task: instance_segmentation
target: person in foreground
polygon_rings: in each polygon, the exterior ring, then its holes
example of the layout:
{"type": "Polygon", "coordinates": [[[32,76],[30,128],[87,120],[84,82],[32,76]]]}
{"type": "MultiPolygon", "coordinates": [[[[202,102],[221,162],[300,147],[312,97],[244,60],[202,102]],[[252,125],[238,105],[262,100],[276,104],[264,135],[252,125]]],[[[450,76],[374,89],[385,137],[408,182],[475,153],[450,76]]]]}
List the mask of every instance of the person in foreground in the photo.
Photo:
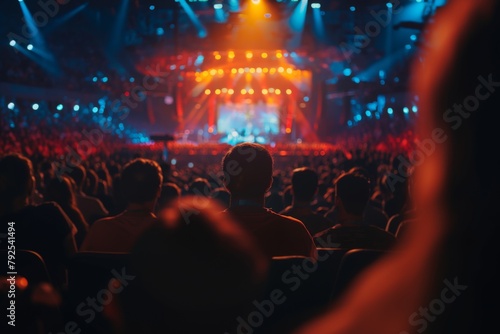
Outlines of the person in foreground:
{"type": "Polygon", "coordinates": [[[106,312],[113,322],[118,333],[126,334],[131,333],[172,333],[181,334],[237,332],[238,317],[244,317],[255,308],[252,302],[262,296],[269,260],[260,250],[251,237],[227,215],[221,213],[222,208],[213,200],[205,197],[180,197],[178,205],[167,208],[160,215],[161,223],[155,224],[140,237],[131,254],[130,271],[134,273],[134,279],[124,289],[106,312]]]}
{"type": "Polygon", "coordinates": [[[498,277],[500,250],[497,242],[500,229],[498,222],[499,180],[496,168],[492,168],[491,147],[499,147],[498,124],[492,121],[492,115],[500,110],[500,2],[492,0],[457,0],[451,2],[437,15],[426,44],[423,62],[416,62],[413,71],[413,90],[420,98],[418,125],[417,131],[421,142],[432,148],[415,170],[414,197],[417,217],[398,251],[367,270],[344,296],[342,301],[321,316],[297,330],[294,334],[377,333],[487,333],[498,327],[499,298],[498,277]]]}

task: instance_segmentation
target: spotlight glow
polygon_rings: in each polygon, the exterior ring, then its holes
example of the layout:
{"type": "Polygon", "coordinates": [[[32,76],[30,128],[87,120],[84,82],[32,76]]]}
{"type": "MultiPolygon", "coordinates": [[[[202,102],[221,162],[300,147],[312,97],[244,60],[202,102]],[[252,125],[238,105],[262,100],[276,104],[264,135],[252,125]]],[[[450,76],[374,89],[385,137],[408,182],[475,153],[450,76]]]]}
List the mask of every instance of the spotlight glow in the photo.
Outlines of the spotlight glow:
{"type": "Polygon", "coordinates": [[[36,111],[37,110],[39,109],[39,104],[35,103],[32,105],[32,109],[36,111]]]}
{"type": "Polygon", "coordinates": [[[9,102],[11,103],[8,103],[8,109],[13,110],[15,108],[15,104],[13,102],[9,102]]]}
{"type": "Polygon", "coordinates": [[[33,45],[32,44],[28,44],[26,47],[28,51],[29,49],[29,51],[33,50],[33,45]]]}
{"type": "Polygon", "coordinates": [[[321,4],[319,3],[312,3],[311,6],[311,8],[316,9],[317,9],[321,8],[321,4]]]}
{"type": "Polygon", "coordinates": [[[11,40],[9,43],[10,46],[14,47],[17,43],[15,40],[11,40]]]}
{"type": "Polygon", "coordinates": [[[75,111],[79,111],[80,107],[77,103],[75,106],[74,104],[73,110],[75,111]]]}
{"type": "Polygon", "coordinates": [[[56,108],[58,111],[64,110],[63,109],[63,105],[62,104],[58,104],[56,108]]]}

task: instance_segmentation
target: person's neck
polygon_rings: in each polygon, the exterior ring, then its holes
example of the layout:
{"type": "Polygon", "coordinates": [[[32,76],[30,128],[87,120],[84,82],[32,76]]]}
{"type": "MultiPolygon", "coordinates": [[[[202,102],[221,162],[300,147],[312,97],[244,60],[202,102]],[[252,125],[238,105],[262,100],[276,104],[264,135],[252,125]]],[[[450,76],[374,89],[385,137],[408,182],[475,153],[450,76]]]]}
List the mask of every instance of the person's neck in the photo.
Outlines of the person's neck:
{"type": "Polygon", "coordinates": [[[232,196],[230,202],[230,207],[241,207],[245,206],[258,207],[264,207],[265,201],[264,196],[255,198],[245,198],[237,196],[232,196]]]}
{"type": "Polygon", "coordinates": [[[155,206],[155,202],[148,202],[144,203],[129,203],[127,206],[126,211],[129,212],[153,212],[155,206]]]}

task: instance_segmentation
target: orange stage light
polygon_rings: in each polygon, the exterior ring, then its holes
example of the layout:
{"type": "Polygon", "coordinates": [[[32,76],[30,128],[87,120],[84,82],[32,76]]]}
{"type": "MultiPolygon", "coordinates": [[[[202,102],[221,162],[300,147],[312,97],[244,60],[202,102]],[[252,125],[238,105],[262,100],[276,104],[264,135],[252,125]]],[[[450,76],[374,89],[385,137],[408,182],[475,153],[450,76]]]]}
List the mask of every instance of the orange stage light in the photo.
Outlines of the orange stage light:
{"type": "Polygon", "coordinates": [[[228,94],[232,95],[233,93],[234,95],[234,90],[232,89],[228,89],[228,94]]]}
{"type": "Polygon", "coordinates": [[[287,89],[286,92],[287,95],[291,95],[292,94],[292,90],[291,89],[287,89]]]}
{"type": "Polygon", "coordinates": [[[239,68],[238,71],[238,73],[242,74],[242,72],[243,74],[245,70],[243,68],[239,68]]]}
{"type": "Polygon", "coordinates": [[[206,89],[205,92],[206,95],[212,94],[211,93],[210,89],[206,89]]]}
{"type": "Polygon", "coordinates": [[[234,51],[229,51],[228,53],[228,57],[229,59],[233,59],[235,58],[235,54],[234,51]]]}
{"type": "Polygon", "coordinates": [[[264,51],[261,55],[262,58],[264,59],[268,57],[268,54],[265,52],[264,51]]]}
{"type": "Polygon", "coordinates": [[[216,60],[220,60],[222,58],[220,54],[216,54],[215,57],[216,60]]]}
{"type": "Polygon", "coordinates": [[[247,92],[247,90],[245,89],[241,89],[241,94],[246,94],[247,92]]]}
{"type": "Polygon", "coordinates": [[[254,89],[250,88],[248,91],[248,92],[250,95],[254,94],[254,89]]]}
{"type": "Polygon", "coordinates": [[[234,74],[235,74],[239,71],[235,68],[233,68],[232,70],[231,68],[231,73],[234,74]]]}
{"type": "Polygon", "coordinates": [[[262,89],[262,93],[263,95],[267,95],[268,94],[268,90],[266,89],[262,89]]]}
{"type": "Polygon", "coordinates": [[[278,51],[276,54],[276,58],[280,59],[281,57],[282,59],[283,55],[282,53],[278,51]]]}
{"type": "Polygon", "coordinates": [[[280,95],[281,94],[281,90],[280,89],[276,89],[275,92],[275,94],[280,95]]]}
{"type": "Polygon", "coordinates": [[[253,57],[253,53],[251,52],[246,52],[246,57],[247,59],[251,59],[253,57]]]}
{"type": "Polygon", "coordinates": [[[283,67],[279,67],[278,70],[279,73],[283,73],[284,72],[284,68],[283,67]]]}
{"type": "Polygon", "coordinates": [[[221,91],[220,89],[216,89],[215,92],[216,95],[220,95],[221,91]]]}
{"type": "Polygon", "coordinates": [[[222,69],[220,69],[216,72],[220,75],[223,75],[224,74],[224,70],[222,69]]]}
{"type": "Polygon", "coordinates": [[[292,74],[293,73],[293,69],[291,68],[287,68],[286,72],[289,74],[292,74]]]}
{"type": "Polygon", "coordinates": [[[217,74],[217,70],[213,69],[212,68],[209,72],[211,76],[212,75],[213,76],[217,74]]]}

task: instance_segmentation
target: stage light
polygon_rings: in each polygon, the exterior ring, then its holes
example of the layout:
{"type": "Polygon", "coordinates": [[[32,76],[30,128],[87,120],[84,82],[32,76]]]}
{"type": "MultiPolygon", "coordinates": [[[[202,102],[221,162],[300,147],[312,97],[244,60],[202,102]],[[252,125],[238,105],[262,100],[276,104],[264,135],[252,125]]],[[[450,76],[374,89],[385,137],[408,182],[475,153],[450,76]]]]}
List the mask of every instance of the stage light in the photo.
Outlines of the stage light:
{"type": "Polygon", "coordinates": [[[351,12],[355,12],[356,11],[356,7],[355,6],[351,6],[350,9],[351,12]]]}
{"type": "Polygon", "coordinates": [[[173,165],[176,165],[177,161],[174,157],[171,161],[172,166],[173,165]]]}
{"type": "Polygon", "coordinates": [[[224,70],[222,69],[218,69],[217,73],[220,75],[223,75],[224,74],[224,70]]]}
{"type": "Polygon", "coordinates": [[[29,51],[33,50],[33,45],[32,44],[28,44],[26,47],[28,51],[29,49],[29,51]]]}
{"type": "Polygon", "coordinates": [[[75,106],[74,104],[73,110],[75,111],[79,111],[80,107],[77,103],[75,106]]]}
{"type": "Polygon", "coordinates": [[[319,3],[312,3],[311,6],[311,8],[316,9],[317,9],[321,8],[321,4],[319,3]]]}
{"type": "Polygon", "coordinates": [[[202,80],[202,78],[198,76],[198,77],[195,78],[196,83],[197,82],[201,82],[202,80]]]}
{"type": "Polygon", "coordinates": [[[268,90],[264,88],[263,90],[262,88],[262,93],[263,95],[267,95],[268,94],[268,90]]]}
{"type": "Polygon", "coordinates": [[[135,80],[135,78],[134,77],[130,77],[129,80],[129,82],[133,83],[135,80]]]}
{"type": "Polygon", "coordinates": [[[257,73],[262,73],[262,68],[258,67],[256,70],[257,73]]]}
{"type": "Polygon", "coordinates": [[[406,44],[405,47],[406,50],[411,50],[412,46],[410,44],[406,44]]]}
{"type": "Polygon", "coordinates": [[[392,8],[393,6],[394,5],[390,2],[389,2],[386,4],[387,8],[392,8]]]}
{"type": "Polygon", "coordinates": [[[251,59],[253,57],[253,53],[251,52],[246,52],[246,57],[247,59],[251,59]]]}
{"type": "Polygon", "coordinates": [[[220,89],[216,89],[215,92],[216,95],[220,95],[221,91],[220,89]]]}
{"type": "Polygon", "coordinates": [[[35,103],[32,105],[32,109],[36,111],[37,110],[39,109],[39,104],[35,103]]]}
{"type": "Polygon", "coordinates": [[[13,110],[15,108],[15,104],[13,102],[9,102],[11,103],[8,103],[8,109],[13,110]]]}
{"type": "Polygon", "coordinates": [[[242,74],[242,72],[243,74],[245,70],[243,68],[239,68],[238,71],[238,73],[242,74]]]}
{"type": "Polygon", "coordinates": [[[217,70],[213,69],[212,68],[209,72],[211,76],[212,75],[213,76],[217,74],[217,70]]]}
{"type": "Polygon", "coordinates": [[[287,68],[286,72],[289,74],[292,74],[293,73],[293,69],[291,68],[287,68]]]}
{"type": "Polygon", "coordinates": [[[241,91],[241,94],[246,94],[247,92],[247,90],[245,89],[241,89],[240,93],[241,91]]]}
{"type": "Polygon", "coordinates": [[[208,133],[213,133],[214,131],[214,129],[211,125],[208,129],[208,133]]]}
{"type": "Polygon", "coordinates": [[[255,89],[250,88],[248,91],[249,94],[252,95],[253,95],[255,91],[253,90],[255,89]]]}
{"type": "Polygon", "coordinates": [[[408,107],[404,107],[403,110],[404,113],[407,114],[409,113],[409,108],[408,107]]]}
{"type": "Polygon", "coordinates": [[[235,58],[235,54],[234,51],[229,51],[228,54],[228,58],[233,59],[235,58]]]}
{"type": "Polygon", "coordinates": [[[310,98],[307,96],[306,95],[303,99],[304,102],[309,102],[310,98]]]}
{"type": "Polygon", "coordinates": [[[157,37],[158,36],[162,36],[164,33],[164,29],[162,27],[158,27],[156,30],[157,37]]]}
{"type": "Polygon", "coordinates": [[[357,77],[353,77],[352,80],[354,82],[357,84],[361,83],[360,82],[360,79],[357,77]]]}
{"type": "Polygon", "coordinates": [[[393,114],[393,108],[390,108],[390,106],[387,110],[388,114],[391,115],[393,114]]]}
{"type": "Polygon", "coordinates": [[[263,73],[268,73],[269,71],[269,69],[267,68],[263,68],[263,73]]]}
{"type": "Polygon", "coordinates": [[[261,55],[262,58],[264,59],[268,57],[268,54],[265,52],[264,51],[261,55]]]}
{"type": "Polygon", "coordinates": [[[260,0],[251,0],[253,4],[259,4],[260,2],[260,0]]]}
{"type": "Polygon", "coordinates": [[[105,83],[108,81],[108,76],[107,78],[106,76],[102,78],[102,82],[105,83]]]}
{"type": "Polygon", "coordinates": [[[254,69],[256,68],[250,68],[249,72],[253,74],[253,72],[254,74],[256,70],[254,69]]]}
{"type": "Polygon", "coordinates": [[[206,89],[205,92],[206,95],[212,94],[211,93],[210,89],[206,89]]]}
{"type": "Polygon", "coordinates": [[[370,110],[366,110],[365,113],[367,117],[371,117],[372,115],[371,111],[370,110]]]}
{"type": "Polygon", "coordinates": [[[291,95],[292,94],[292,90],[291,89],[287,89],[286,92],[287,95],[291,95]]]}
{"type": "Polygon", "coordinates": [[[232,68],[231,71],[232,74],[235,74],[239,71],[235,68],[232,68]]]}
{"type": "Polygon", "coordinates": [[[56,108],[58,111],[64,110],[63,109],[63,105],[62,104],[58,104],[56,108]]]}
{"type": "Polygon", "coordinates": [[[187,164],[188,168],[193,168],[194,166],[195,165],[191,162],[190,162],[187,164]]]}
{"type": "Polygon", "coordinates": [[[280,95],[281,94],[281,90],[279,89],[275,89],[275,93],[276,95],[280,95]]]}
{"type": "Polygon", "coordinates": [[[282,59],[283,55],[281,52],[277,52],[276,54],[276,58],[280,59],[281,57],[282,59]]]}
{"type": "Polygon", "coordinates": [[[417,106],[413,106],[412,109],[412,110],[415,114],[418,110],[418,107],[417,106]]]}
{"type": "Polygon", "coordinates": [[[155,10],[155,6],[154,5],[150,5],[149,8],[151,11],[155,10]]]}
{"type": "Polygon", "coordinates": [[[9,43],[10,46],[14,47],[17,43],[15,40],[11,40],[9,43]]]}
{"type": "Polygon", "coordinates": [[[99,107],[93,107],[92,110],[93,113],[97,113],[99,109],[97,108],[99,107]]]}
{"type": "Polygon", "coordinates": [[[417,40],[417,36],[414,34],[413,33],[410,37],[410,38],[412,41],[416,41],[417,40]]]}
{"type": "Polygon", "coordinates": [[[229,91],[228,90],[227,88],[222,88],[221,92],[225,94],[229,91]]]}
{"type": "Polygon", "coordinates": [[[216,60],[220,60],[222,58],[220,54],[217,54],[214,56],[216,60]]]}
{"type": "Polygon", "coordinates": [[[234,90],[232,89],[228,89],[228,94],[230,95],[234,94],[234,90]]]}
{"type": "Polygon", "coordinates": [[[269,93],[272,93],[270,94],[274,93],[275,89],[274,88],[270,88],[268,89],[269,93]]]}
{"type": "Polygon", "coordinates": [[[278,70],[279,73],[283,73],[284,72],[284,68],[283,67],[279,67],[278,70]]]}
{"type": "Polygon", "coordinates": [[[357,121],[361,121],[362,120],[362,116],[359,114],[357,115],[353,118],[357,121]]]}
{"type": "Polygon", "coordinates": [[[275,74],[276,72],[276,68],[271,68],[269,71],[270,74],[275,74]]]}
{"type": "Polygon", "coordinates": [[[287,127],[285,130],[286,133],[289,134],[291,133],[291,128],[287,127]]]}
{"type": "Polygon", "coordinates": [[[214,9],[222,9],[223,7],[223,5],[219,3],[215,4],[213,6],[214,9]]]}
{"type": "Polygon", "coordinates": [[[349,68],[345,68],[343,71],[343,75],[348,77],[349,76],[352,74],[352,70],[349,68]]]}

